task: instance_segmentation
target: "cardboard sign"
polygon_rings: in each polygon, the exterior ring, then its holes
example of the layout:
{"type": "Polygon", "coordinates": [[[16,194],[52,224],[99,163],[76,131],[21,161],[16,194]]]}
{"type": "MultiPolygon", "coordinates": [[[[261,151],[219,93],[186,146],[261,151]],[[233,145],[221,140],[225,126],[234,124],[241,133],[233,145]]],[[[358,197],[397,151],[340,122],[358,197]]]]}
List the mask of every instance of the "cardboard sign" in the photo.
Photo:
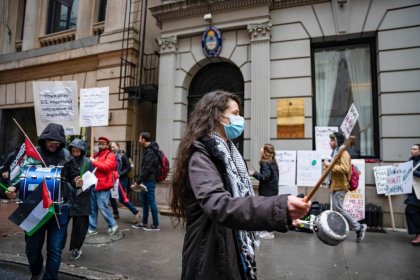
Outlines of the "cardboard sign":
{"type": "Polygon", "coordinates": [[[355,191],[351,192],[347,192],[343,203],[343,207],[352,217],[358,221],[365,218],[365,197],[366,199],[365,190],[365,161],[362,159],[354,159],[350,161],[356,168],[360,174],[359,181],[359,186],[355,191]]]}
{"type": "Polygon", "coordinates": [[[321,155],[322,159],[330,159],[331,157],[332,150],[330,146],[330,140],[329,135],[333,133],[334,132],[338,132],[338,127],[322,127],[316,126],[315,129],[315,137],[316,151],[318,151],[321,155]]]}
{"type": "Polygon", "coordinates": [[[340,127],[341,130],[347,139],[348,139],[358,119],[359,115],[359,114],[354,104],[352,104],[343,122],[340,127]]]}
{"type": "Polygon", "coordinates": [[[387,188],[387,183],[388,169],[392,166],[375,166],[373,167],[375,182],[376,184],[377,194],[386,194],[387,188]]]}
{"type": "Polygon", "coordinates": [[[295,186],[296,184],[296,151],[276,151],[276,160],[278,165],[279,171],[279,186],[295,186]]]}
{"type": "Polygon", "coordinates": [[[102,87],[100,88],[87,88],[81,89],[80,100],[80,117],[79,121],[81,127],[108,126],[109,104],[109,87],[102,87]]]}
{"type": "Polygon", "coordinates": [[[388,169],[387,180],[387,186],[386,195],[391,195],[408,194],[412,192],[413,178],[413,161],[409,161],[407,162],[393,165],[388,169]]]}
{"type": "Polygon", "coordinates": [[[316,151],[298,151],[297,168],[297,186],[307,186],[311,187],[315,185],[321,176],[322,174],[322,158],[320,153],[316,151]]]}

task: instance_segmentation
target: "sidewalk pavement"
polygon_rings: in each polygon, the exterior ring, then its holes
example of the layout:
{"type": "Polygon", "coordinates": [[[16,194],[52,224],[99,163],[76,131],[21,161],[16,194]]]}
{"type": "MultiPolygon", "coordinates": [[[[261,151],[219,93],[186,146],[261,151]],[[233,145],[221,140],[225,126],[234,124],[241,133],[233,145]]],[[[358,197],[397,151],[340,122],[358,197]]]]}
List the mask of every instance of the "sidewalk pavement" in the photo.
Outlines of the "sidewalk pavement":
{"type": "MultiPolygon", "coordinates": [[[[260,248],[257,252],[257,263],[259,279],[267,280],[282,279],[360,279],[403,280],[420,279],[420,247],[415,247],[410,244],[411,237],[403,230],[393,231],[387,228],[385,233],[367,232],[365,239],[360,243],[355,242],[356,235],[352,231],[346,240],[337,246],[328,246],[321,242],[314,234],[301,232],[275,233],[276,238],[272,240],[262,240],[260,248]]],[[[111,238],[105,235],[106,227],[105,221],[101,218],[99,222],[99,235],[95,237],[88,237],[82,249],[83,253],[80,259],[75,261],[70,261],[70,253],[67,246],[63,252],[60,271],[67,275],[87,279],[180,279],[181,269],[181,255],[183,240],[183,230],[178,228],[174,229],[168,216],[159,216],[161,229],[157,232],[147,232],[141,229],[131,229],[132,214],[124,208],[120,208],[119,228],[117,234],[111,238]]],[[[15,264],[27,264],[26,258],[24,254],[24,234],[13,225],[8,225],[10,234],[4,233],[4,226],[7,222],[8,214],[14,206],[7,204],[0,206],[0,223],[2,232],[0,236],[0,263],[7,262],[15,264]]]]}

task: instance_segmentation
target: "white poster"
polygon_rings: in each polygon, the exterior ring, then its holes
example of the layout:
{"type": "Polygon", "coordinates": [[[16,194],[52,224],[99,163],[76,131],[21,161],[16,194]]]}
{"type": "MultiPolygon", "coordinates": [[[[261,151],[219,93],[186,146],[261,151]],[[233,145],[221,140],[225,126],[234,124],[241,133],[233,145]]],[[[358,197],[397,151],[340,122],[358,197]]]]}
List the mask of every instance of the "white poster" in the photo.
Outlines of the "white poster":
{"type": "Polygon", "coordinates": [[[276,160],[278,165],[279,171],[279,186],[295,186],[296,184],[296,151],[276,151],[276,160]]]}
{"type": "Polygon", "coordinates": [[[108,126],[109,104],[109,87],[103,87],[99,88],[87,88],[81,89],[80,98],[80,127],[108,126]]]}
{"type": "Polygon", "coordinates": [[[393,165],[388,169],[387,184],[387,188],[386,195],[391,195],[408,194],[412,192],[413,176],[413,164],[412,160],[407,162],[393,165]]]}
{"type": "Polygon", "coordinates": [[[317,151],[322,154],[321,155],[322,159],[330,159],[331,157],[332,150],[330,146],[330,140],[329,135],[333,133],[334,132],[338,132],[338,127],[322,127],[316,126],[315,129],[315,137],[316,151],[317,151]]]}
{"type": "Polygon", "coordinates": [[[298,151],[297,158],[297,186],[307,186],[311,187],[315,185],[320,178],[322,174],[322,158],[320,153],[316,151],[298,151]]]}
{"type": "Polygon", "coordinates": [[[347,139],[349,138],[354,127],[355,126],[359,116],[359,114],[354,104],[352,104],[343,122],[340,127],[341,130],[347,139]]]}
{"type": "Polygon", "coordinates": [[[366,199],[365,190],[365,161],[362,159],[352,159],[351,162],[355,167],[358,171],[359,175],[359,183],[358,187],[355,191],[351,192],[350,191],[346,194],[343,205],[344,209],[354,218],[358,221],[365,218],[365,197],[366,199]]]}
{"type": "Polygon", "coordinates": [[[374,166],[373,169],[375,181],[376,186],[377,194],[386,194],[387,188],[387,183],[388,169],[392,166],[374,166]]]}
{"type": "Polygon", "coordinates": [[[78,119],[79,115],[78,108],[78,90],[76,81],[34,81],[33,84],[34,106],[35,110],[35,117],[38,137],[40,135],[46,126],[50,123],[54,123],[61,124],[64,128],[66,135],[79,135],[80,131],[78,119]]]}

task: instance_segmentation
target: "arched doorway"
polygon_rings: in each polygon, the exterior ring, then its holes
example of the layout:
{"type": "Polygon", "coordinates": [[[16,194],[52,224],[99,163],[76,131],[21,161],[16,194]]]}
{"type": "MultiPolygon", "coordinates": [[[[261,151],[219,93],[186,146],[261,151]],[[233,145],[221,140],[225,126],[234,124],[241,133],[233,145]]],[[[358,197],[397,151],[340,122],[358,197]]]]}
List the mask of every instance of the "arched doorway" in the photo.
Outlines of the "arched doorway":
{"type": "MultiPolygon", "coordinates": [[[[193,78],[189,87],[188,102],[188,116],[193,109],[196,102],[205,94],[214,90],[223,90],[231,92],[237,95],[241,101],[240,110],[242,116],[244,113],[244,82],[242,74],[237,66],[227,62],[220,62],[216,63],[210,63],[199,70],[193,78]]],[[[241,154],[243,154],[243,133],[242,136],[234,141],[238,148],[241,154]]]]}

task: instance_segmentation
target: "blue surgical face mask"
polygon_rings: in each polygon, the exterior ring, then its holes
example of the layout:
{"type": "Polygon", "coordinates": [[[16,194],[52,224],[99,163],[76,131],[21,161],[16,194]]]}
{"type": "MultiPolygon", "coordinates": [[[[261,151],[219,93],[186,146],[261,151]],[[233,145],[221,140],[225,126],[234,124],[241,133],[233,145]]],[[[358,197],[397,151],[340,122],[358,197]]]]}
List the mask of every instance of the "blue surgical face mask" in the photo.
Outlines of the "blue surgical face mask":
{"type": "Polygon", "coordinates": [[[226,124],[222,123],[224,126],[224,130],[227,138],[230,139],[235,139],[239,137],[243,132],[244,131],[245,123],[244,118],[240,116],[231,115],[229,116],[230,124],[226,124]]]}

